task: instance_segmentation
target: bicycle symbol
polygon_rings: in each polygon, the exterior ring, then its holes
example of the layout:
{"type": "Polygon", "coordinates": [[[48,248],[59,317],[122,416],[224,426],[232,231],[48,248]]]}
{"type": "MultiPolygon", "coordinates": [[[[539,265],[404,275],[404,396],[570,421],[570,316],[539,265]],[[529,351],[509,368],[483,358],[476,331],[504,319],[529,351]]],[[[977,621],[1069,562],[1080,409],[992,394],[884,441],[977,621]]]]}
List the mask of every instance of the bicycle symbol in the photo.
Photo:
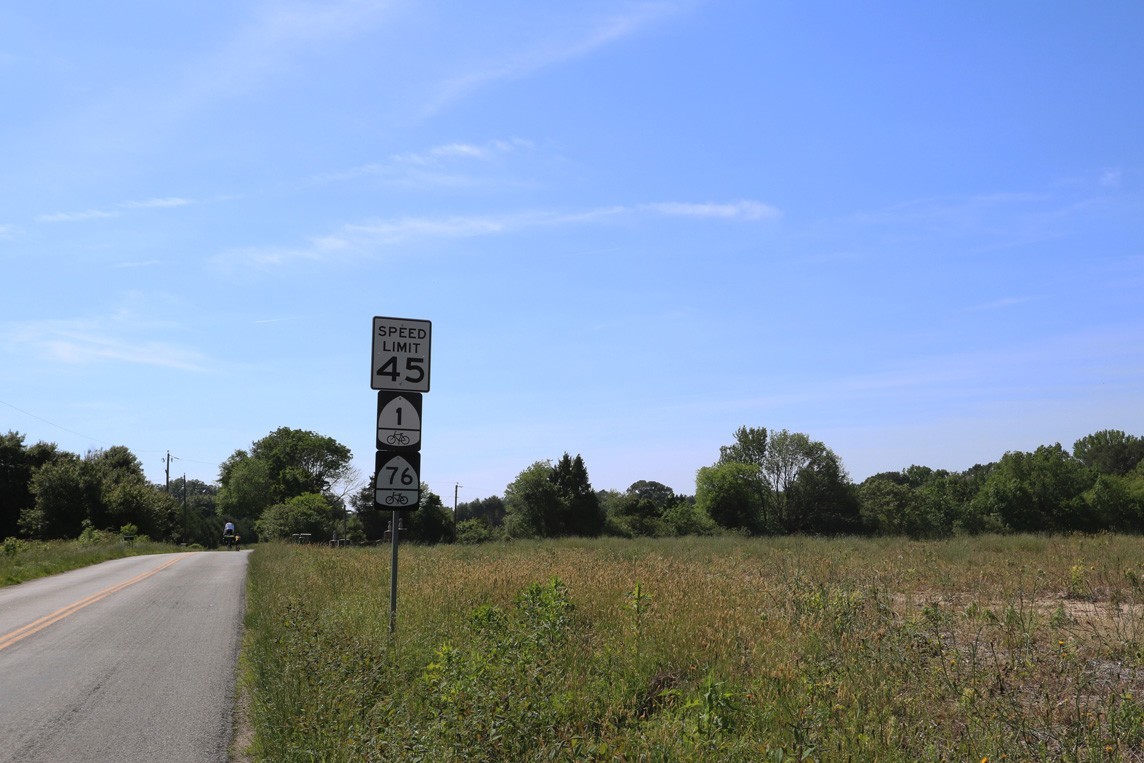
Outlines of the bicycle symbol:
{"type": "Polygon", "coordinates": [[[386,443],[393,445],[409,445],[410,439],[404,432],[395,432],[386,438],[386,443]]]}
{"type": "Polygon", "coordinates": [[[398,493],[394,494],[392,493],[384,499],[386,504],[392,505],[396,504],[401,505],[408,503],[409,498],[402,493],[398,493]]]}

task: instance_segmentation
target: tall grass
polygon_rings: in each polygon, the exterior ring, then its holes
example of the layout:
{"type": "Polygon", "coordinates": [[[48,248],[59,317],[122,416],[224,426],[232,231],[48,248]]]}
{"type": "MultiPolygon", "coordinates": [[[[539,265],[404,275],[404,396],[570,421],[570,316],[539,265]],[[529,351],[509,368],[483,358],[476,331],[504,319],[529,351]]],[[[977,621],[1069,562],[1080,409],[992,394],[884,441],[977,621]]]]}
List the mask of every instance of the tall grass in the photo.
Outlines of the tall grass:
{"type": "Polygon", "coordinates": [[[1144,760],[1144,541],[1118,536],[1052,538],[1031,536],[922,542],[851,539],[568,541],[473,547],[402,547],[397,628],[389,637],[389,551],[263,545],[252,556],[245,664],[252,700],[255,759],[271,761],[451,761],[610,760],[687,761],[1144,760]]]}
{"type": "Polygon", "coordinates": [[[127,556],[162,553],[180,550],[175,546],[143,540],[138,542],[125,542],[116,536],[100,533],[96,537],[80,540],[37,541],[6,538],[0,545],[0,586],[14,584],[127,556]]]}

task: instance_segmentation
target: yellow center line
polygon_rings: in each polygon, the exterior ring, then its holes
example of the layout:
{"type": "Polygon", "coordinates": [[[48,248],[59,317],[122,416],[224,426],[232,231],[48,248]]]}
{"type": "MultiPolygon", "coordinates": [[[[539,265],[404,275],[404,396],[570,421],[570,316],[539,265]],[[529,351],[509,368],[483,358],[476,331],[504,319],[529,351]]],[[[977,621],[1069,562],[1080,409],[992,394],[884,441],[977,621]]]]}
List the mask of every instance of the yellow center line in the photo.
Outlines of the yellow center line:
{"type": "Polygon", "coordinates": [[[185,557],[181,555],[172,558],[154,569],[141,573],[130,579],[113,585],[49,614],[42,617],[35,621],[4,635],[0,635],[0,651],[38,632],[88,606],[144,580],[166,569],[185,557]]]}

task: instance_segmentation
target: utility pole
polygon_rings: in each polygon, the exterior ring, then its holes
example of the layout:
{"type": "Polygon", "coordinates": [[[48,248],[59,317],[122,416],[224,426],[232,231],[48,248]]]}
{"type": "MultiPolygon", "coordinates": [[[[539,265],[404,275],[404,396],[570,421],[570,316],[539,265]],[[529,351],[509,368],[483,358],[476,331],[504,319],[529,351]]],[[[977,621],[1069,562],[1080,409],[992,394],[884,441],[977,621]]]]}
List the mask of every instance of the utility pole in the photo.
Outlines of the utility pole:
{"type": "Polygon", "coordinates": [[[165,489],[168,494],[170,493],[170,468],[171,456],[169,450],[166,452],[165,467],[165,489]]]}
{"type": "Polygon", "coordinates": [[[184,542],[189,544],[189,532],[188,509],[188,491],[186,474],[184,471],[183,480],[183,502],[184,524],[184,542]]]}
{"type": "Polygon", "coordinates": [[[457,519],[458,497],[459,483],[455,483],[454,500],[453,512],[454,526],[454,540],[456,540],[457,519]]]}

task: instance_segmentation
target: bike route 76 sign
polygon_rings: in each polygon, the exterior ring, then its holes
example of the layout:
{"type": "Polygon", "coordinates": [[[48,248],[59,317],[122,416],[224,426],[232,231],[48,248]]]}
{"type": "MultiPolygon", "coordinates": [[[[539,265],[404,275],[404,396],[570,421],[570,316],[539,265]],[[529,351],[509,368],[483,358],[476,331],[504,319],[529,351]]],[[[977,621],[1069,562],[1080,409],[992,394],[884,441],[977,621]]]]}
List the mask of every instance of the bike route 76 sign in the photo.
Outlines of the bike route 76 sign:
{"type": "Polygon", "coordinates": [[[430,387],[430,365],[431,321],[375,316],[373,320],[371,389],[419,392],[428,392],[430,387]]]}
{"type": "Polygon", "coordinates": [[[418,509],[420,495],[420,453],[403,453],[379,450],[376,454],[374,484],[374,503],[376,509],[392,511],[409,511],[418,509]]]}

